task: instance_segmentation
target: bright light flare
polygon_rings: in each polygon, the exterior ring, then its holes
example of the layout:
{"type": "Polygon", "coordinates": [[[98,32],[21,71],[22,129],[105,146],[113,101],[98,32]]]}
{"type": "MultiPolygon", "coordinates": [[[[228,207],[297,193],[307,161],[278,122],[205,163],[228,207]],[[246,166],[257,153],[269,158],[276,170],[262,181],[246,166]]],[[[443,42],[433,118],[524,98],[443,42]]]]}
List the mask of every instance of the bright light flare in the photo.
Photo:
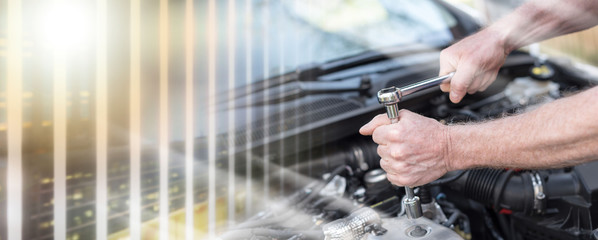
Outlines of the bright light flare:
{"type": "Polygon", "coordinates": [[[70,3],[72,4],[60,4],[51,6],[43,15],[42,20],[42,30],[43,42],[47,43],[50,47],[68,50],[80,50],[82,46],[90,42],[92,33],[92,21],[89,17],[93,17],[93,14],[87,14],[88,9],[81,5],[70,3]]]}

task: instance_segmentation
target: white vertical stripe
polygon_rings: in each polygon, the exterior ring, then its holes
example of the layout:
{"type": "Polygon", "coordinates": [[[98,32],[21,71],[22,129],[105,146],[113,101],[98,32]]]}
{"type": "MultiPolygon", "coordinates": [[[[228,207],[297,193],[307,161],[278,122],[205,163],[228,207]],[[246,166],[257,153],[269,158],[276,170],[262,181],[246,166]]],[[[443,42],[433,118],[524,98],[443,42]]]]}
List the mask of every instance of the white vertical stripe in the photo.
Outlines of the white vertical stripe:
{"type": "Polygon", "coordinates": [[[7,184],[7,223],[7,235],[9,240],[18,240],[22,239],[22,51],[22,23],[21,0],[9,0],[7,6],[8,19],[7,60],[7,118],[8,127],[7,131],[8,149],[7,184]]]}
{"type": "Polygon", "coordinates": [[[168,119],[169,115],[168,108],[168,61],[169,57],[168,46],[168,39],[169,35],[168,24],[168,0],[160,0],[159,23],[159,36],[160,76],[160,96],[159,102],[160,122],[159,133],[160,137],[159,144],[159,165],[160,169],[159,178],[159,193],[160,197],[159,202],[159,235],[161,240],[165,240],[169,238],[169,188],[168,184],[169,172],[169,150],[168,119]]]}
{"type": "Polygon", "coordinates": [[[216,161],[216,156],[215,117],[215,92],[216,70],[216,49],[217,45],[216,40],[216,0],[209,0],[208,3],[207,39],[208,61],[208,141],[208,210],[208,239],[215,239],[216,223],[216,185],[215,180],[216,171],[215,167],[216,161]]]}
{"type": "MultiPolygon", "coordinates": [[[[293,186],[298,186],[300,174],[299,169],[299,156],[298,152],[299,146],[299,129],[300,128],[296,127],[294,133],[294,149],[296,154],[294,154],[294,175],[293,186]]],[[[293,41],[294,53],[294,59],[293,66],[296,70],[299,64],[299,57],[300,51],[299,46],[303,44],[297,41],[293,41]]],[[[299,111],[299,100],[298,98],[294,100],[294,116],[297,122],[297,127],[300,124],[299,119],[300,112],[299,111]]],[[[298,31],[293,31],[295,40],[301,38],[301,33],[298,31]]]]}
{"type": "Polygon", "coordinates": [[[141,207],[140,194],[141,196],[140,175],[141,164],[140,127],[141,124],[140,119],[140,84],[141,80],[140,74],[141,70],[140,57],[140,41],[141,35],[140,30],[141,26],[140,4],[140,0],[131,0],[130,17],[131,17],[130,26],[130,104],[130,192],[130,197],[129,201],[130,217],[129,221],[130,233],[130,239],[137,240],[141,238],[141,207]]]}
{"type": "Polygon", "coordinates": [[[66,239],[66,163],[66,98],[67,94],[66,83],[66,57],[62,45],[58,44],[54,52],[54,90],[53,94],[54,100],[54,141],[54,206],[54,239],[66,239]]]}
{"type": "Polygon", "coordinates": [[[96,239],[101,240],[107,239],[107,148],[107,60],[106,17],[107,13],[106,4],[106,0],[98,0],[96,14],[97,27],[96,38],[96,120],[96,239]]]}
{"type": "MultiPolygon", "coordinates": [[[[284,25],[287,21],[281,20],[282,27],[280,27],[276,30],[283,30],[278,35],[279,66],[279,78],[282,82],[283,78],[283,74],[285,73],[285,56],[284,41],[283,37],[286,32],[286,28],[284,25]]],[[[281,197],[284,196],[284,192],[285,174],[284,176],[285,168],[284,145],[284,131],[281,129],[279,133],[279,138],[281,139],[279,145],[279,151],[278,151],[280,158],[279,174],[280,192],[281,197]]],[[[284,121],[286,121],[284,114],[283,104],[279,104],[279,118],[284,127],[284,121]]],[[[283,84],[279,84],[279,96],[281,100],[284,92],[283,84]]],[[[283,9],[278,10],[283,12],[283,9]]]]}
{"type": "Polygon", "coordinates": [[[228,163],[229,167],[228,176],[228,214],[229,226],[233,226],[235,219],[235,194],[236,190],[235,185],[235,154],[236,150],[235,141],[235,122],[236,118],[234,108],[235,110],[235,97],[234,99],[235,92],[231,90],[235,89],[235,58],[236,30],[235,25],[236,23],[235,0],[229,0],[228,3],[227,23],[228,23],[227,29],[228,49],[228,89],[230,89],[228,103],[229,114],[228,119],[228,163]]]}
{"type": "Polygon", "coordinates": [[[186,91],[185,96],[185,168],[186,189],[185,200],[185,214],[186,220],[185,235],[187,240],[194,240],[194,186],[193,182],[194,178],[194,167],[193,163],[194,157],[194,153],[193,149],[194,143],[194,130],[193,125],[194,117],[193,115],[194,105],[193,101],[194,97],[193,93],[194,85],[193,81],[194,75],[194,7],[193,0],[187,0],[185,8],[185,70],[186,72],[185,76],[186,80],[185,87],[186,91]]]}
{"type": "Polygon", "coordinates": [[[269,166],[269,157],[270,153],[269,144],[269,138],[270,130],[269,113],[270,111],[268,102],[269,100],[269,81],[270,83],[269,49],[270,45],[269,40],[269,8],[270,4],[269,0],[265,0],[264,4],[263,13],[263,49],[263,75],[265,80],[265,92],[264,96],[265,108],[263,115],[264,121],[264,140],[264,153],[263,157],[264,173],[263,179],[264,189],[264,193],[263,195],[266,199],[270,197],[269,180],[270,176],[269,175],[270,171],[269,166]]]}
{"type": "MultiPolygon", "coordinates": [[[[246,112],[246,149],[247,149],[245,158],[246,166],[246,190],[245,217],[249,218],[253,210],[252,207],[252,197],[253,199],[252,190],[252,152],[251,154],[252,140],[251,134],[252,130],[252,111],[250,107],[246,112]]],[[[246,90],[246,94],[248,97],[251,90],[250,85],[252,81],[253,68],[252,57],[252,30],[253,26],[252,5],[252,0],[246,0],[245,5],[245,40],[246,68],[246,81],[247,85],[246,90]]]]}

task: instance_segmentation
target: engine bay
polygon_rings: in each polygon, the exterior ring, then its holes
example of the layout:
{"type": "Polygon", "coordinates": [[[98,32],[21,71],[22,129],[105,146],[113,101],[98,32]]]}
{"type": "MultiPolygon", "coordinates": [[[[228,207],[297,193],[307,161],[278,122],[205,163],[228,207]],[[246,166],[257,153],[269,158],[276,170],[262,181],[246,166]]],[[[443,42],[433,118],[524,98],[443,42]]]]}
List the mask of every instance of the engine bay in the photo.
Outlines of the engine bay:
{"type": "MultiPolygon", "coordinates": [[[[275,172],[269,176],[270,182],[280,182],[282,195],[268,201],[266,209],[227,230],[220,238],[225,239],[598,239],[598,162],[558,169],[473,169],[450,172],[440,179],[415,189],[415,194],[420,198],[424,218],[408,219],[401,204],[405,189],[391,185],[380,166],[375,144],[370,138],[359,135],[356,130],[374,115],[384,113],[372,99],[373,92],[383,87],[407,85],[409,80],[435,74],[436,65],[413,67],[414,71],[398,73],[386,72],[359,76],[359,91],[339,91],[333,96],[359,103],[362,109],[349,110],[353,115],[335,113],[336,118],[321,118],[327,123],[320,125],[312,117],[296,120],[297,126],[303,121],[310,123],[311,129],[326,129],[322,132],[307,131],[311,144],[298,144],[302,139],[300,129],[293,135],[279,134],[287,143],[275,142],[265,147],[255,148],[251,153],[260,156],[269,155],[261,164],[262,172],[252,172],[253,176],[261,177],[267,172],[275,172]],[[285,151],[285,144],[308,146],[295,152],[285,151]]],[[[595,83],[574,72],[561,67],[563,63],[553,62],[539,62],[528,55],[519,53],[509,58],[495,82],[487,91],[468,96],[459,104],[450,103],[447,95],[435,89],[416,94],[400,104],[403,107],[446,124],[465,124],[487,121],[532,110],[541,105],[590,87],[595,83]]],[[[322,79],[350,78],[340,72],[322,79]]],[[[294,122],[286,121],[286,127],[292,129],[294,122]]],[[[269,127],[275,127],[276,123],[269,123],[269,127]]],[[[292,103],[299,106],[299,100],[292,103]]]]}

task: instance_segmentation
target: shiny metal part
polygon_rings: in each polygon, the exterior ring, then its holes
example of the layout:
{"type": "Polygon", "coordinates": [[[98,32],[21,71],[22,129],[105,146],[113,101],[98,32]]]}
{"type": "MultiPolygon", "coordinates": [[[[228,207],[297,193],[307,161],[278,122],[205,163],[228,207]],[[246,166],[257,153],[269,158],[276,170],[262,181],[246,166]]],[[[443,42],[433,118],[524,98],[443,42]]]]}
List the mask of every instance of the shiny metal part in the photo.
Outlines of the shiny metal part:
{"type": "MultiPolygon", "coordinates": [[[[392,87],[382,89],[377,93],[378,101],[386,107],[387,115],[391,121],[391,123],[397,123],[399,119],[398,118],[399,109],[398,104],[402,97],[440,84],[451,79],[455,72],[450,73],[450,74],[420,81],[402,88],[392,87]]],[[[403,201],[403,207],[406,211],[408,218],[418,218],[422,216],[422,211],[420,201],[418,197],[414,195],[413,189],[405,185],[406,197],[403,201]]]]}
{"type": "Polygon", "coordinates": [[[446,81],[450,81],[455,72],[453,72],[446,75],[428,79],[400,88],[394,87],[394,86],[382,89],[377,94],[378,99],[379,103],[383,104],[386,108],[389,119],[397,118],[399,109],[397,104],[401,101],[402,97],[406,96],[419,91],[432,87],[437,86],[446,81]]]}
{"type": "Polygon", "coordinates": [[[446,216],[443,212],[441,206],[434,200],[430,203],[421,204],[422,208],[423,216],[437,223],[442,223],[447,221],[448,220],[446,216]]]}
{"type": "Polygon", "coordinates": [[[544,200],[546,197],[543,188],[543,184],[541,178],[537,172],[535,173],[530,175],[534,192],[534,203],[533,207],[536,212],[536,213],[540,214],[543,212],[544,208],[544,200]]]}
{"type": "Polygon", "coordinates": [[[433,221],[426,218],[409,219],[405,217],[400,217],[396,218],[389,218],[382,219],[382,227],[388,230],[385,234],[377,236],[373,235],[367,235],[367,240],[391,240],[402,239],[425,240],[462,240],[462,237],[452,230],[433,221]]]}
{"type": "Polygon", "coordinates": [[[358,165],[361,170],[365,171],[369,169],[369,165],[367,163],[365,159],[364,153],[362,148],[354,145],[353,147],[352,145],[352,151],[356,161],[358,165]]]}
{"type": "Polygon", "coordinates": [[[376,229],[374,226],[380,226],[382,223],[380,216],[371,208],[364,207],[355,211],[345,218],[335,220],[322,226],[322,229],[326,240],[355,240],[362,239],[365,234],[376,229]]]}
{"type": "Polygon", "coordinates": [[[385,88],[381,90],[377,93],[378,101],[386,107],[387,114],[390,120],[398,118],[398,113],[399,111],[398,104],[401,98],[402,98],[400,89],[393,86],[394,87],[385,88]]]}
{"type": "Polygon", "coordinates": [[[364,176],[364,180],[366,184],[366,186],[370,186],[387,180],[387,176],[385,171],[381,169],[374,169],[372,170],[367,172],[364,176]]]}
{"type": "MultiPolygon", "coordinates": [[[[419,218],[424,215],[423,214],[421,205],[420,200],[418,196],[412,196],[410,197],[408,196],[404,198],[403,199],[402,203],[405,210],[406,216],[410,219],[414,219],[419,218]]],[[[408,189],[408,187],[405,188],[408,189]]]]}
{"type": "Polygon", "coordinates": [[[419,91],[432,87],[437,86],[446,81],[450,81],[454,74],[454,72],[452,72],[446,75],[428,79],[406,86],[400,89],[400,95],[401,97],[406,96],[419,91]]]}

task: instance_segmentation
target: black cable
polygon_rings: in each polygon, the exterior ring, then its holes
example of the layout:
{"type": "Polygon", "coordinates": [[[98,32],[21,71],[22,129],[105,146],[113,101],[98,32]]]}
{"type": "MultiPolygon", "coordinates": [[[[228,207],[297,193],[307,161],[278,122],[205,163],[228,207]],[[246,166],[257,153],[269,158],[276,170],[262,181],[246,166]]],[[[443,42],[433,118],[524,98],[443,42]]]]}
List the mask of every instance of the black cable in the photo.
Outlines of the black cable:
{"type": "Polygon", "coordinates": [[[505,236],[509,239],[514,239],[513,232],[511,232],[510,224],[508,222],[505,215],[501,214],[498,214],[497,217],[500,227],[501,225],[501,230],[503,231],[505,236]]]}
{"type": "Polygon", "coordinates": [[[446,222],[442,224],[446,227],[449,227],[454,224],[454,223],[460,215],[462,213],[459,210],[453,209],[453,211],[452,213],[446,222]]]}
{"type": "Polygon", "coordinates": [[[496,230],[493,223],[491,218],[489,216],[485,215],[484,218],[486,227],[488,228],[491,234],[494,238],[494,239],[499,240],[504,240],[496,230]]]}

